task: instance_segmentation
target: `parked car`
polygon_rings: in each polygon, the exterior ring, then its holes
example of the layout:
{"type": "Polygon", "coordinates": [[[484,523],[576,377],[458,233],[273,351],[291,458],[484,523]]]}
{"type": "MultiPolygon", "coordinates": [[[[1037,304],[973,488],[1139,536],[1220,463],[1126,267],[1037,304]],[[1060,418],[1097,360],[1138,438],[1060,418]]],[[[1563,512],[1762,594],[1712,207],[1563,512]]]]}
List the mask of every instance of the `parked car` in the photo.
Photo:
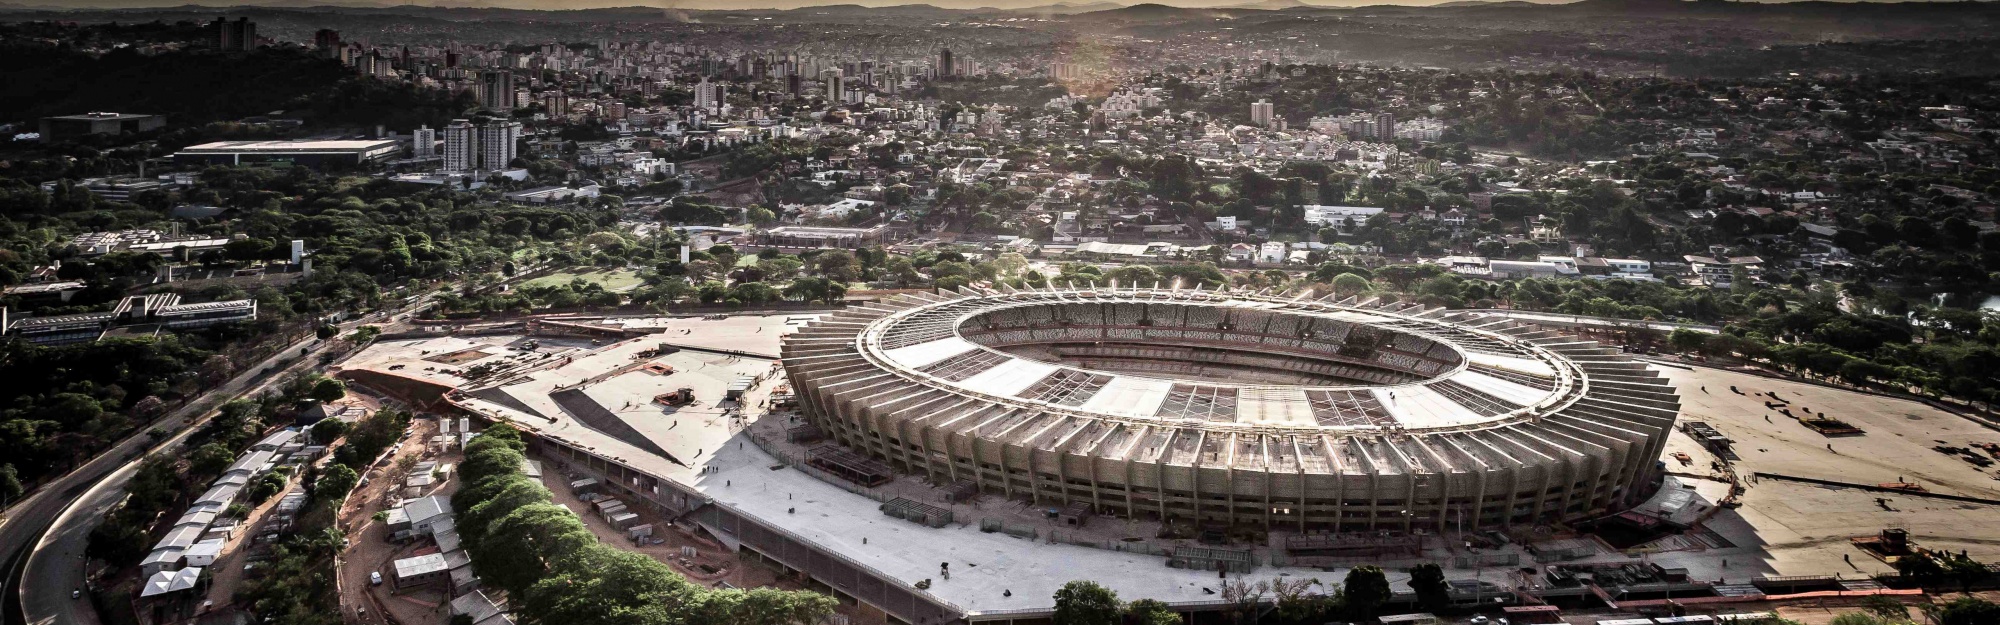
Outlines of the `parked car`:
{"type": "Polygon", "coordinates": [[[378,571],[371,571],[369,577],[371,585],[380,586],[383,582],[382,574],[378,571]]]}

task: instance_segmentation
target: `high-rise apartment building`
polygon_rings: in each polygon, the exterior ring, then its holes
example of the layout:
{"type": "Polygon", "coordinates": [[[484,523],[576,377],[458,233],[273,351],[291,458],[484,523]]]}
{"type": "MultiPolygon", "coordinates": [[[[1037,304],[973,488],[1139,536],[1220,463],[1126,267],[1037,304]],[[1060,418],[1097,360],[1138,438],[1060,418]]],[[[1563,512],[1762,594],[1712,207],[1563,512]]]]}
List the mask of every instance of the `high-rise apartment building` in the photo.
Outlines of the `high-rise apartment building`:
{"type": "Polygon", "coordinates": [[[943,49],[939,52],[935,68],[937,76],[941,78],[956,75],[956,68],[953,53],[948,49],[943,49]]]}
{"type": "Polygon", "coordinates": [[[475,127],[469,120],[456,119],[444,128],[445,142],[443,158],[445,170],[454,172],[471,171],[477,159],[476,153],[478,140],[475,127]]]}
{"type": "Polygon", "coordinates": [[[332,57],[339,55],[337,51],[344,47],[338,31],[330,29],[320,29],[315,32],[314,43],[316,50],[325,56],[332,57]]]}
{"type": "Polygon", "coordinates": [[[444,169],[456,172],[492,171],[505,168],[515,158],[522,125],[510,120],[482,119],[477,123],[459,118],[445,128],[444,169]]]}
{"type": "Polygon", "coordinates": [[[1375,120],[1374,129],[1376,134],[1376,138],[1386,141],[1394,141],[1396,134],[1396,125],[1394,117],[1391,113],[1383,112],[1378,112],[1375,116],[1375,120]]]}
{"type": "Polygon", "coordinates": [[[694,103],[695,107],[706,110],[717,111],[723,104],[726,94],[726,85],[710,83],[705,75],[694,88],[694,103]]]}
{"type": "Polygon", "coordinates": [[[216,50],[223,52],[246,52],[255,48],[256,31],[255,24],[246,18],[240,17],[233,23],[219,16],[211,25],[215,32],[213,41],[216,50]]]}
{"type": "Polygon", "coordinates": [[[513,72],[505,70],[489,70],[478,73],[477,98],[481,106],[494,111],[511,111],[517,107],[513,72]]]}
{"type": "Polygon", "coordinates": [[[430,129],[427,125],[414,130],[413,136],[413,158],[426,159],[436,156],[436,129],[430,129]]]}
{"type": "Polygon", "coordinates": [[[1263,98],[1256,102],[1252,103],[1250,112],[1251,120],[1254,125],[1268,127],[1274,118],[1274,105],[1263,98]]]}
{"type": "Polygon", "coordinates": [[[481,126],[479,133],[479,150],[481,158],[479,170],[497,170],[507,168],[517,153],[517,146],[522,130],[522,123],[511,121],[493,120],[481,126]]]}

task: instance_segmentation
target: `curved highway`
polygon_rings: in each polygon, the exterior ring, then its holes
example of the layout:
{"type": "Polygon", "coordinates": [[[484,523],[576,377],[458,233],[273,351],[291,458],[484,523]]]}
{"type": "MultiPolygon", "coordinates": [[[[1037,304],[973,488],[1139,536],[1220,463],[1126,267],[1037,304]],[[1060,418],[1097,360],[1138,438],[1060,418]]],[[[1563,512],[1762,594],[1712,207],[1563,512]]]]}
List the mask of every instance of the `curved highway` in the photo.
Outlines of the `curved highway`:
{"type": "MultiPolygon", "coordinates": [[[[137,459],[149,453],[171,453],[224,402],[257,390],[291,370],[315,364],[317,355],[330,345],[309,336],[252,365],[197,400],[178,409],[117,444],[70,473],[43,486],[10,509],[0,525],[0,551],[6,564],[4,593],[6,625],[96,625],[99,621],[87,597],[72,599],[69,593],[82,587],[85,572],[83,555],[88,535],[108,510],[123,499],[125,486],[137,469],[137,459]],[[157,427],[174,428],[175,434],[156,443],[146,432],[157,427]]],[[[340,324],[343,333],[372,320],[373,316],[340,324]]]]}

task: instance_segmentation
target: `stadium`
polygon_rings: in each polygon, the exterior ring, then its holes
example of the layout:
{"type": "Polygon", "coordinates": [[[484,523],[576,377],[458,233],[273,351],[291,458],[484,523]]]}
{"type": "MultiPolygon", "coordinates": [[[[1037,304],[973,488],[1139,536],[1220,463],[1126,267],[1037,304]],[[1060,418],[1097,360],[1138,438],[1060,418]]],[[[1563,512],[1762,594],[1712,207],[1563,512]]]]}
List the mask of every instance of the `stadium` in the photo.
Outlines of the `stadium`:
{"type": "Polygon", "coordinates": [[[1614,348],[1496,316],[1395,303],[1182,289],[1112,287],[910,293],[823,317],[784,339],[782,361],[806,417],[797,438],[830,438],[825,468],[865,484],[914,474],[959,496],[981,493],[1025,501],[1068,520],[1100,515],[1214,527],[1321,532],[1501,529],[1602,517],[1642,503],[1658,489],[1665,469],[1658,461],[1681,400],[1663,378],[1614,348]]]}

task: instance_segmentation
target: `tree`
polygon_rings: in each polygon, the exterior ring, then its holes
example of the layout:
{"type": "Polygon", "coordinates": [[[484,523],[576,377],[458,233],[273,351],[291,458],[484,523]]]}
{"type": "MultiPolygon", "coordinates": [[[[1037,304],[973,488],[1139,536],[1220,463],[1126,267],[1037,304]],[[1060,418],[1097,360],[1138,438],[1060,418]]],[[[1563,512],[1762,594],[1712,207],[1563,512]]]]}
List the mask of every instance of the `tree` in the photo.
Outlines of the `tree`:
{"type": "Polygon", "coordinates": [[[327,377],[319,380],[313,385],[310,397],[323,402],[331,402],[336,401],[344,397],[346,393],[345,383],[337,379],[327,377]]]}
{"type": "Polygon", "coordinates": [[[1311,589],[1320,585],[1321,581],[1315,578],[1282,577],[1259,583],[1267,585],[1274,598],[1275,613],[1281,621],[1298,623],[1323,621],[1331,602],[1325,594],[1312,593],[1311,589]]]}
{"type": "Polygon", "coordinates": [[[1926,605],[1923,609],[1937,625],[1989,625],[2000,622],[2000,605],[1977,597],[1964,596],[1942,605],[1926,605]]]}
{"type": "Polygon", "coordinates": [[[157,416],[165,410],[165,402],[155,395],[148,395],[134,404],[131,409],[131,413],[134,418],[145,420],[150,420],[157,416]]]}
{"type": "Polygon", "coordinates": [[[85,552],[89,557],[118,565],[136,563],[149,552],[152,540],[142,525],[113,518],[101,523],[90,532],[85,552]]]}
{"type": "Polygon", "coordinates": [[[1914,579],[1921,586],[1927,586],[1944,574],[1945,570],[1935,559],[1925,554],[1920,553],[1898,559],[1895,565],[1900,575],[1914,579]]]}
{"type": "Polygon", "coordinates": [[[0,502],[11,503],[21,498],[25,491],[23,486],[18,477],[18,472],[12,464],[0,464],[0,502]]]}
{"type": "Polygon", "coordinates": [[[348,500],[348,491],[354,491],[354,486],[362,481],[362,477],[347,465],[329,465],[320,475],[320,480],[312,484],[312,497],[335,503],[348,500]]]}
{"type": "Polygon", "coordinates": [[[769,285],[759,282],[745,282],[732,285],[728,290],[728,298],[747,304],[759,304],[778,299],[778,291],[769,285]]]}
{"type": "Polygon", "coordinates": [[[336,440],[347,432],[349,426],[346,422],[336,418],[325,418],[315,423],[310,430],[312,440],[318,445],[326,445],[336,440]]]}
{"type": "Polygon", "coordinates": [[[1352,616],[1359,620],[1365,620],[1373,616],[1374,611],[1391,598],[1391,589],[1385,573],[1381,568],[1373,565],[1361,565],[1349,571],[1343,582],[1343,596],[1352,616]]]}
{"type": "Polygon", "coordinates": [[[200,377],[204,383],[210,386],[217,386],[227,379],[230,374],[234,372],[234,363],[225,355],[217,354],[209,357],[203,362],[200,371],[200,377]]]}
{"type": "Polygon", "coordinates": [[[1172,609],[1164,602],[1153,599],[1140,599],[1129,604],[1126,609],[1126,616],[1125,621],[1133,625],[1183,625],[1183,617],[1172,609]]]}
{"type": "Polygon", "coordinates": [[[1409,584],[1416,593],[1419,603],[1427,609],[1438,609],[1448,604],[1450,599],[1445,574],[1441,567],[1435,563],[1422,563],[1410,569],[1411,578],[1409,584]]]}
{"type": "Polygon", "coordinates": [[[243,500],[252,505],[260,504],[283,490],[287,484],[286,474],[275,472],[266,473],[249,483],[243,491],[243,500]]]}
{"type": "Polygon", "coordinates": [[[1886,621],[1900,622],[1908,619],[1909,611],[1907,607],[1899,601],[1891,597],[1880,595],[1871,595],[1861,600],[1861,606],[1866,612],[1886,621]]]}
{"type": "Polygon", "coordinates": [[[1435,277],[1444,273],[1444,268],[1437,265],[1390,265],[1374,271],[1375,277],[1385,280],[1395,286],[1396,290],[1407,292],[1411,286],[1418,281],[1435,277]]]}
{"type": "Polygon", "coordinates": [[[518,472],[520,466],[525,460],[525,456],[511,447],[493,446],[469,451],[459,466],[460,478],[471,484],[476,484],[488,477],[511,475],[518,472]]]}
{"type": "Polygon", "coordinates": [[[844,283],[853,282],[859,279],[861,269],[853,253],[839,249],[821,252],[812,259],[813,270],[820,275],[829,279],[844,283]]]}
{"type": "MultiPolygon", "coordinates": [[[[528,622],[586,625],[612,625],[618,623],[657,625],[729,621],[701,619],[692,613],[701,609],[701,590],[646,555],[593,544],[585,545],[564,559],[564,564],[543,577],[538,570],[526,571],[532,584],[525,592],[513,594],[526,600],[522,612],[528,622]]],[[[590,536],[574,518],[552,504],[539,504],[536,515],[545,516],[552,522],[562,522],[553,515],[564,515],[586,538],[590,536]]],[[[504,588],[507,584],[487,577],[480,555],[475,554],[473,565],[487,582],[504,588]]],[[[511,553],[488,555],[485,559],[533,557],[533,553],[519,554],[511,553]]],[[[537,563],[530,561],[523,566],[538,567],[537,563]]],[[[505,578],[512,579],[513,570],[505,578]]]]}
{"type": "Polygon", "coordinates": [[[1336,296],[1343,298],[1354,296],[1367,292],[1370,288],[1370,283],[1367,279],[1352,273],[1343,273],[1334,277],[1331,285],[1336,296]]]}
{"type": "Polygon", "coordinates": [[[235,454],[227,447],[219,443],[210,442],[200,447],[189,455],[189,467],[192,474],[200,476],[220,475],[235,459],[235,454]]]}
{"type": "Polygon", "coordinates": [[[1951,555],[1945,559],[1944,568],[1961,587],[1961,591],[1969,594],[1972,587],[1985,580],[1990,574],[1985,565],[1971,558],[1960,555],[1951,555]]]}
{"type": "Polygon", "coordinates": [[[462,515],[463,522],[459,525],[465,535],[477,538],[485,538],[490,523],[506,516],[515,510],[537,503],[550,501],[550,494],[545,487],[516,472],[512,474],[481,482],[482,490],[490,492],[481,502],[463,502],[454,496],[454,508],[463,503],[473,503],[462,515]]]}
{"type": "Polygon", "coordinates": [[[1094,582],[1078,580],[1067,583],[1054,594],[1055,608],[1053,618],[1054,625],[1118,625],[1123,611],[1116,593],[1094,582]]]}
{"type": "Polygon", "coordinates": [[[1252,584],[1240,578],[1224,580],[1220,585],[1220,594],[1226,606],[1225,612],[1233,622],[1241,624],[1253,620],[1270,585],[1268,581],[1262,581],[1252,584]]]}
{"type": "MultiPolygon", "coordinates": [[[[535,597],[530,597],[530,604],[546,603],[535,598],[544,596],[537,581],[545,583],[558,577],[544,578],[556,556],[580,553],[587,548],[598,547],[596,539],[574,513],[548,502],[539,502],[515,509],[488,526],[488,531],[474,544],[479,549],[474,553],[473,564],[480,578],[515,595],[526,595],[531,587],[538,589],[535,597]]],[[[587,622],[591,621],[547,620],[536,619],[540,622],[587,622]]],[[[650,559],[634,552],[633,556],[650,559]]]]}
{"type": "Polygon", "coordinates": [[[1700,349],[1707,342],[1707,334],[1685,328],[1677,328],[1669,334],[1668,341],[1675,350],[1682,352],[1692,352],[1700,349]]]}
{"type": "Polygon", "coordinates": [[[832,613],[837,603],[832,597],[809,591],[789,592],[771,588],[708,591],[700,596],[694,622],[739,623],[746,625],[798,625],[820,622],[832,613]]]}
{"type": "Polygon", "coordinates": [[[1029,261],[1025,256],[1017,252],[1006,252],[999,255],[991,264],[1001,277],[1017,277],[1029,267],[1029,261]]]}

